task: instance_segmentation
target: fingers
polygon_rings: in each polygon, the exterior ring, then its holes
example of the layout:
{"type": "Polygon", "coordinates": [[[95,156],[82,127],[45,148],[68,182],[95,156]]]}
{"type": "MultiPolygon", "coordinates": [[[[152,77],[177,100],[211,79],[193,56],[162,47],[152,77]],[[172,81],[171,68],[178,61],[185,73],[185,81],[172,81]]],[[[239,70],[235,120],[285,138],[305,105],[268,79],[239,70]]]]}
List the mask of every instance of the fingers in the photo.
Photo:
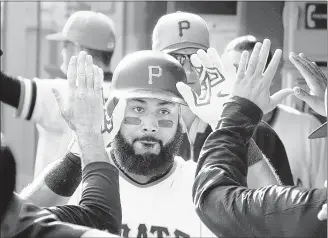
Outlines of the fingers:
{"type": "Polygon", "coordinates": [[[77,85],[76,86],[77,82],[77,58],[76,56],[72,56],[69,62],[68,68],[67,75],[68,84],[69,88],[74,89],[72,90],[76,89],[77,85]]]}
{"type": "Polygon", "coordinates": [[[266,39],[263,42],[263,44],[261,50],[259,54],[258,62],[255,70],[255,74],[259,75],[263,73],[265,66],[267,62],[267,60],[269,53],[271,44],[270,40],[266,39]]]}
{"type": "Polygon", "coordinates": [[[180,82],[179,81],[176,85],[177,89],[184,99],[188,105],[191,110],[193,110],[195,107],[197,100],[198,97],[196,93],[194,93],[190,87],[184,83],[180,82]]]}
{"type": "MultiPolygon", "coordinates": [[[[212,68],[214,67],[213,63],[205,51],[200,49],[200,50],[197,51],[197,55],[202,65],[207,68],[212,68]]],[[[212,53],[214,53],[213,51],[212,53]]]]}
{"type": "Polygon", "coordinates": [[[93,66],[93,73],[94,77],[93,84],[93,90],[96,92],[98,92],[102,90],[103,84],[103,79],[104,77],[102,69],[94,65],[93,66]]]}
{"type": "Polygon", "coordinates": [[[77,74],[78,88],[80,91],[81,92],[85,92],[87,88],[86,84],[86,68],[85,70],[86,64],[86,57],[87,53],[85,51],[81,51],[79,54],[77,61],[77,74]]]}
{"type": "Polygon", "coordinates": [[[94,70],[92,57],[90,55],[86,55],[86,63],[85,67],[86,79],[86,88],[89,90],[94,88],[94,70]]]}
{"type": "Polygon", "coordinates": [[[226,69],[226,67],[232,66],[228,64],[231,61],[225,61],[226,65],[224,65],[222,60],[217,52],[214,48],[209,48],[207,51],[207,55],[213,66],[215,66],[220,72],[224,72],[226,69]]]}
{"type": "Polygon", "coordinates": [[[310,87],[310,89],[313,83],[314,83],[312,79],[313,75],[315,75],[315,72],[313,68],[310,63],[303,59],[298,55],[294,54],[296,53],[291,52],[289,56],[290,61],[291,61],[301,74],[303,76],[310,87]]]}
{"type": "Polygon", "coordinates": [[[310,105],[310,106],[315,104],[317,102],[317,98],[314,96],[310,94],[303,89],[298,87],[295,87],[293,90],[296,97],[297,97],[305,102],[310,105]]]}
{"type": "Polygon", "coordinates": [[[294,94],[293,89],[288,88],[284,88],[286,89],[283,89],[277,92],[270,97],[271,104],[272,108],[274,108],[279,104],[287,97],[294,94]]]}
{"type": "Polygon", "coordinates": [[[274,54],[272,58],[270,63],[264,73],[264,78],[268,80],[266,83],[269,85],[271,85],[272,81],[280,63],[280,60],[282,55],[282,51],[279,49],[277,49],[274,54]]]}
{"type": "Polygon", "coordinates": [[[252,53],[250,57],[250,58],[247,69],[246,74],[250,76],[254,74],[258,61],[259,54],[261,50],[262,44],[262,43],[257,42],[259,43],[256,43],[252,53]]]}
{"type": "Polygon", "coordinates": [[[303,60],[307,62],[309,67],[312,69],[312,73],[318,78],[318,76],[319,76],[321,80],[317,80],[317,81],[321,86],[322,88],[326,88],[327,86],[327,79],[323,72],[320,69],[315,62],[314,62],[309,59],[302,53],[299,54],[299,55],[303,60]]]}
{"type": "Polygon", "coordinates": [[[247,51],[243,51],[240,59],[239,66],[237,72],[237,79],[241,79],[244,78],[246,71],[247,62],[249,54],[249,52],[247,51]]]}

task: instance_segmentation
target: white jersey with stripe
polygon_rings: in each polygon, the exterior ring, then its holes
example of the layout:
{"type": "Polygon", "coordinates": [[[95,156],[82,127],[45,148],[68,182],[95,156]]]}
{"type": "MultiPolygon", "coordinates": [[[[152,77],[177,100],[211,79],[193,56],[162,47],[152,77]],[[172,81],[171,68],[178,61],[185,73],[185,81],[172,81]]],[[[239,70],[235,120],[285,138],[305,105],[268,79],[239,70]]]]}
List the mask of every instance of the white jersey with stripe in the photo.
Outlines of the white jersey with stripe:
{"type": "Polygon", "coordinates": [[[327,149],[325,141],[327,139],[308,139],[309,134],[322,124],[312,115],[298,111],[290,107],[279,104],[276,117],[272,123],[272,127],[276,132],[285,146],[293,177],[294,183],[296,185],[307,188],[322,188],[327,177],[327,149]]]}
{"type": "MultiPolygon", "coordinates": [[[[192,189],[196,168],[196,163],[190,160],[185,162],[181,157],[175,157],[175,161],[173,167],[169,173],[160,179],[145,185],[141,185],[133,181],[121,173],[119,178],[121,203],[122,209],[122,224],[121,237],[212,237],[217,237],[202,223],[195,210],[192,199],[192,189]]],[[[82,189],[80,185],[69,201],[69,204],[79,204],[82,189]]]]}
{"type": "MultiPolygon", "coordinates": [[[[61,117],[59,108],[56,100],[52,92],[52,88],[56,88],[61,95],[63,99],[67,98],[67,93],[68,87],[67,80],[61,79],[40,79],[36,78],[32,80],[30,79],[19,78],[21,82],[21,94],[18,108],[15,113],[16,117],[35,122],[38,132],[38,136],[37,151],[35,161],[34,176],[36,176],[50,163],[62,157],[62,156],[67,150],[68,145],[72,137],[71,131],[68,126],[65,120],[61,117]]],[[[107,98],[107,94],[109,87],[109,82],[104,82],[104,97],[107,98]]]]}

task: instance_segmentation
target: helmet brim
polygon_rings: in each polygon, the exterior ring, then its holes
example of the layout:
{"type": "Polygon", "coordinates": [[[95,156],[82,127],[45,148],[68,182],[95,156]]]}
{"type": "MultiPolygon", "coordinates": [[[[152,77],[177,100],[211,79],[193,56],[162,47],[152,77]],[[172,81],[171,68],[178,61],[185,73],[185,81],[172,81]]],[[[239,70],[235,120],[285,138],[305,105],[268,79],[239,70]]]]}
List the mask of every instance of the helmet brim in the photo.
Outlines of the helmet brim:
{"type": "Polygon", "coordinates": [[[170,92],[158,89],[140,89],[136,90],[118,90],[116,94],[114,91],[113,95],[114,97],[121,98],[129,99],[134,98],[146,98],[157,99],[174,103],[176,103],[187,106],[187,104],[183,98],[176,95],[170,92]]]}

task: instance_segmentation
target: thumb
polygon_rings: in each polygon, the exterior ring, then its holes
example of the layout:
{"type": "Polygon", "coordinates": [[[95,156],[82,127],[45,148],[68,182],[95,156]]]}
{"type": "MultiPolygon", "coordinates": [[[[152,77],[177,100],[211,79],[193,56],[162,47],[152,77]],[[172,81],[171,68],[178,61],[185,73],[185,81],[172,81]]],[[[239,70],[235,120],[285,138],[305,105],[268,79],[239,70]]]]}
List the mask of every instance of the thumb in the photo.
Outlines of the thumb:
{"type": "Polygon", "coordinates": [[[64,106],[64,101],[61,95],[57,89],[53,88],[52,87],[52,92],[54,95],[58,105],[59,109],[60,112],[63,118],[68,122],[70,121],[68,120],[67,120],[65,107],[64,106]]]}
{"type": "Polygon", "coordinates": [[[64,109],[64,103],[62,98],[60,94],[57,89],[53,88],[52,87],[52,92],[54,95],[56,99],[58,105],[61,111],[65,110],[64,109]]]}
{"type": "Polygon", "coordinates": [[[291,95],[293,95],[293,89],[288,88],[284,88],[286,89],[283,89],[277,92],[271,96],[271,106],[275,107],[280,103],[287,97],[291,95]]]}
{"type": "Polygon", "coordinates": [[[198,96],[191,88],[191,87],[182,82],[178,82],[176,85],[177,89],[188,105],[190,109],[194,108],[195,106],[195,101],[197,100],[198,96]]]}
{"type": "Polygon", "coordinates": [[[293,88],[294,93],[296,97],[302,100],[307,103],[307,104],[312,105],[315,103],[316,99],[316,97],[310,94],[303,89],[299,87],[294,87],[296,88],[293,88]]]}

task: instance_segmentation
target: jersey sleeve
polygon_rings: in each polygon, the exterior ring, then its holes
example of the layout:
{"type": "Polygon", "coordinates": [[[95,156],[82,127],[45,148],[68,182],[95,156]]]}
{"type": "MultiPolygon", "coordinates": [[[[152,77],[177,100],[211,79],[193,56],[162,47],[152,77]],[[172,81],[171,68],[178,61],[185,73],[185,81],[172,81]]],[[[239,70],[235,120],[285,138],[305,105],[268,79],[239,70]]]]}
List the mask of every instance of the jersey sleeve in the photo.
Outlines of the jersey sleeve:
{"type": "Polygon", "coordinates": [[[112,164],[101,162],[89,163],[84,169],[83,174],[83,187],[82,196],[79,205],[67,205],[52,207],[47,209],[58,217],[60,221],[94,228],[111,232],[109,233],[119,234],[121,227],[122,215],[120,199],[118,170],[112,164]]]}
{"type": "Polygon", "coordinates": [[[19,77],[21,84],[21,93],[18,107],[16,111],[14,116],[28,121],[32,121],[37,123],[48,130],[52,130],[57,131],[66,126],[65,120],[61,117],[58,105],[56,100],[52,92],[52,88],[56,88],[61,95],[65,100],[65,96],[67,93],[67,88],[68,86],[66,81],[61,79],[37,79],[39,78],[29,79],[19,77]]]}

